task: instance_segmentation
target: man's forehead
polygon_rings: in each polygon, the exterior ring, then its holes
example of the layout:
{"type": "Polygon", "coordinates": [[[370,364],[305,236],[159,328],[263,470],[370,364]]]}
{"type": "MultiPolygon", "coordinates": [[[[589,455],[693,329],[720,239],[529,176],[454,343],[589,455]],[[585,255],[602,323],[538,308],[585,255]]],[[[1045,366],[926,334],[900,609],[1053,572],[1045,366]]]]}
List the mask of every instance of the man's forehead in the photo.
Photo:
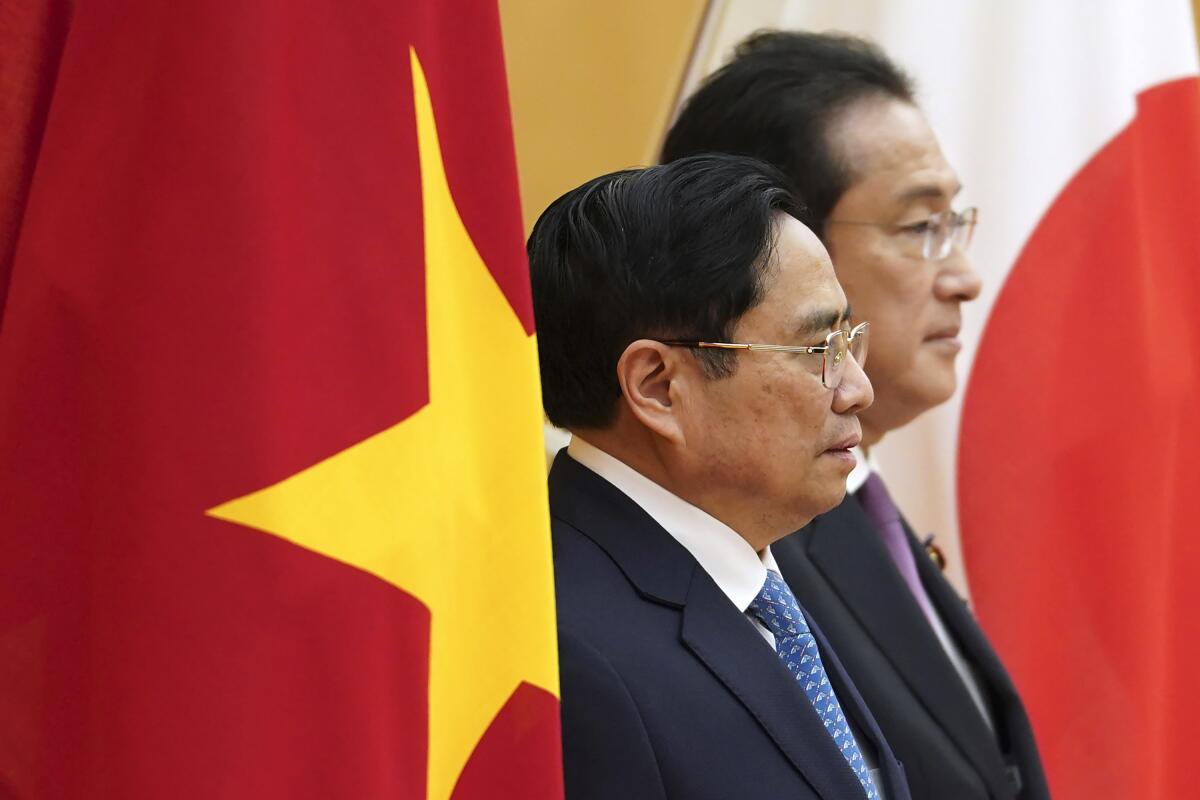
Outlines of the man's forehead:
{"type": "Polygon", "coordinates": [[[794,336],[809,331],[827,331],[846,314],[848,304],[824,245],[805,225],[788,217],[780,226],[779,236],[773,256],[774,268],[767,277],[763,301],[743,318],[742,322],[754,328],[763,327],[756,335],[784,335],[794,336]]]}
{"type": "Polygon", "coordinates": [[[852,176],[852,184],[899,201],[952,198],[960,188],[958,177],[944,157],[937,139],[921,111],[909,103],[893,99],[876,98],[854,104],[843,112],[830,131],[852,176]]]}

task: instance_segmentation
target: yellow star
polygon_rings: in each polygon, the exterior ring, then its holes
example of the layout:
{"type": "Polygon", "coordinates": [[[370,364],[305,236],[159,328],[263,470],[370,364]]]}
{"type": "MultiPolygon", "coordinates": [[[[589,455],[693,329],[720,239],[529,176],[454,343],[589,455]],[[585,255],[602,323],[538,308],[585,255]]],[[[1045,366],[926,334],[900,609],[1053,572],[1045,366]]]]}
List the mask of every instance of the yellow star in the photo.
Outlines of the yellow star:
{"type": "Polygon", "coordinates": [[[415,51],[410,51],[422,182],[426,265],[429,403],[407,419],[276,484],[208,510],[210,515],[267,532],[375,575],[420,599],[431,611],[428,798],[447,799],[476,742],[522,680],[558,695],[553,589],[536,349],[473,245],[457,211],[446,179],[428,85],[415,51]]]}

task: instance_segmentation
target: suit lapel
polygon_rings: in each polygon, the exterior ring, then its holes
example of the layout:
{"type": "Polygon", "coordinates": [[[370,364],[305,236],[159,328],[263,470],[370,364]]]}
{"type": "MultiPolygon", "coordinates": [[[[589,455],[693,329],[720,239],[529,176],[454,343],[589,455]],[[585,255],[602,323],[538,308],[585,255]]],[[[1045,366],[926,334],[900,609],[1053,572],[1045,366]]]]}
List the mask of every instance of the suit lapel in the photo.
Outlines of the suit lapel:
{"type": "Polygon", "coordinates": [[[943,577],[938,569],[924,553],[920,544],[909,530],[909,542],[916,558],[921,581],[948,629],[962,648],[965,654],[975,665],[994,691],[1015,695],[1015,690],[996,654],[987,641],[965,602],[943,577]]]}
{"type": "Polygon", "coordinates": [[[923,550],[916,538],[906,526],[910,545],[917,561],[919,576],[930,598],[947,628],[959,644],[967,658],[973,663],[994,692],[1011,693],[1015,695],[1015,690],[998,658],[987,641],[965,602],[945,579],[923,550]]]}
{"type": "Polygon", "coordinates": [[[749,620],[737,609],[702,570],[697,569],[683,611],[682,637],[685,644],[750,712],[796,768],[823,798],[860,797],[863,791],[860,784],[802,690],[749,620]]]}
{"type": "Polygon", "coordinates": [[[1005,784],[1004,767],[996,752],[992,736],[916,601],[897,603],[893,598],[910,596],[911,592],[856,498],[848,496],[839,507],[811,523],[807,554],[917,697],[994,792],[1003,797],[1005,784]]]}
{"type": "MultiPolygon", "coordinates": [[[[960,644],[966,656],[977,668],[993,699],[998,731],[1007,751],[1016,757],[1021,769],[1021,780],[1025,787],[1023,796],[1044,798],[1048,795],[1031,724],[1015,686],[967,605],[927,557],[917,557],[918,569],[922,582],[950,632],[960,644]]],[[[910,542],[915,554],[923,554],[923,549],[910,532],[910,542]]]]}

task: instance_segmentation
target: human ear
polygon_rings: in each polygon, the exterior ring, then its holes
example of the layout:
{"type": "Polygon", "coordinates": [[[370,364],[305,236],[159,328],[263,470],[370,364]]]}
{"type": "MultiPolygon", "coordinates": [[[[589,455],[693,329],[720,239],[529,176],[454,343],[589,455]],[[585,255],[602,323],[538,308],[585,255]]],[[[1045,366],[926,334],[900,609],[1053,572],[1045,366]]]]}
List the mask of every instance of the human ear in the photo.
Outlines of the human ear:
{"type": "Polygon", "coordinates": [[[641,339],[629,344],[618,361],[617,374],[622,392],[622,401],[637,420],[656,435],[678,444],[683,444],[683,433],[678,415],[680,410],[679,395],[680,383],[683,379],[679,365],[680,352],[669,346],[653,340],[641,339]]]}

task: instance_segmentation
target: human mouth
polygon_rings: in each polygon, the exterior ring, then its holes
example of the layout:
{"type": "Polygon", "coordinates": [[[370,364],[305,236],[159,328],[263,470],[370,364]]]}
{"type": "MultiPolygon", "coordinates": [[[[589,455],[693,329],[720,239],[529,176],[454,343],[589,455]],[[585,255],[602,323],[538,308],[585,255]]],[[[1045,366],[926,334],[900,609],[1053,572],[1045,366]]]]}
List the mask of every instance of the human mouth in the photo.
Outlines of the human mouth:
{"type": "Polygon", "coordinates": [[[927,336],[924,340],[925,344],[930,345],[945,352],[952,353],[957,353],[962,347],[962,343],[959,337],[960,328],[957,325],[945,327],[935,331],[927,336]]]}
{"type": "Polygon", "coordinates": [[[855,433],[844,438],[825,450],[822,454],[836,458],[845,462],[852,468],[857,463],[857,459],[851,450],[861,443],[861,434],[855,433]]]}

